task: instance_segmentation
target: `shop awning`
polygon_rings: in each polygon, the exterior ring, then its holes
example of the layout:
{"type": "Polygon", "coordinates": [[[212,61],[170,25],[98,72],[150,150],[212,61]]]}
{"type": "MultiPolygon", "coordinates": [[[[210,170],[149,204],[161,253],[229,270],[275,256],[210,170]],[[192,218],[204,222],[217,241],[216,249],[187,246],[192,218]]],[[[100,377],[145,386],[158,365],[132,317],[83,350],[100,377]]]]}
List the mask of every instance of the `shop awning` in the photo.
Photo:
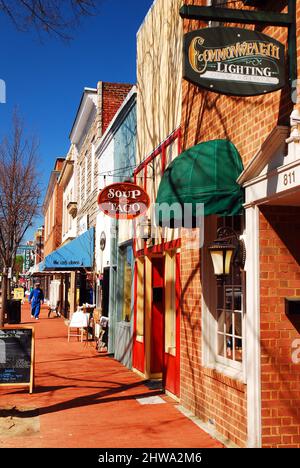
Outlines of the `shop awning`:
{"type": "Polygon", "coordinates": [[[197,216],[197,204],[204,203],[204,216],[213,214],[225,216],[231,216],[241,213],[244,200],[244,192],[236,181],[243,170],[243,164],[240,156],[235,146],[228,140],[217,139],[199,144],[187,150],[173,160],[164,173],[158,191],[156,202],[156,225],[175,227],[177,223],[181,222],[183,206],[188,203],[191,208],[193,218],[197,216]]]}
{"type": "Polygon", "coordinates": [[[43,271],[44,269],[44,261],[43,261],[39,263],[34,265],[28,270],[27,275],[31,276],[43,271]]]}
{"type": "Polygon", "coordinates": [[[94,252],[94,229],[93,227],[80,236],[67,244],[61,247],[46,257],[44,261],[44,271],[51,270],[57,271],[64,270],[71,270],[83,268],[93,268],[94,252]]]}

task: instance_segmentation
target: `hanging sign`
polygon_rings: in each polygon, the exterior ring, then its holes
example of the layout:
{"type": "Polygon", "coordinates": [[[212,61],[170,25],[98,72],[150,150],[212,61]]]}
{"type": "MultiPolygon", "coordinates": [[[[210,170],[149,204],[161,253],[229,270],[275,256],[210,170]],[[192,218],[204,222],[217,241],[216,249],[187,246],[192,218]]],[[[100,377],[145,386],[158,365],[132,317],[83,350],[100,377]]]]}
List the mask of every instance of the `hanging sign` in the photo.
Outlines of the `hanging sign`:
{"type": "Polygon", "coordinates": [[[217,93],[238,96],[254,96],[269,93],[283,88],[285,84],[285,52],[284,45],[272,38],[259,32],[240,28],[213,27],[189,32],[184,37],[184,78],[196,85],[217,93]]]}
{"type": "Polygon", "coordinates": [[[150,205],[150,200],[148,194],[139,186],[135,184],[127,182],[122,183],[114,183],[104,188],[100,193],[98,197],[98,204],[100,208],[104,213],[104,214],[117,219],[134,219],[146,212],[150,205]]]}

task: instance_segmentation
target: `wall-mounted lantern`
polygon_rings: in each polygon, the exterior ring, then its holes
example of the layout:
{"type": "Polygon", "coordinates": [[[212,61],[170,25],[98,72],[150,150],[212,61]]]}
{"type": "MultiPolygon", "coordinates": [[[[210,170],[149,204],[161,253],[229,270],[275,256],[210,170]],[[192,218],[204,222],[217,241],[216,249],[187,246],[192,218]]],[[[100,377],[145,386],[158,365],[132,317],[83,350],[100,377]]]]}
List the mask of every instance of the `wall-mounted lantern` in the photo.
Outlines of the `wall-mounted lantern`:
{"type": "Polygon", "coordinates": [[[217,233],[217,237],[215,241],[209,246],[209,250],[211,255],[214,269],[214,272],[218,279],[224,279],[224,276],[229,275],[230,273],[231,264],[233,263],[237,264],[242,268],[244,267],[245,259],[245,249],[244,242],[240,240],[234,230],[228,227],[223,227],[218,229],[217,233]]]}

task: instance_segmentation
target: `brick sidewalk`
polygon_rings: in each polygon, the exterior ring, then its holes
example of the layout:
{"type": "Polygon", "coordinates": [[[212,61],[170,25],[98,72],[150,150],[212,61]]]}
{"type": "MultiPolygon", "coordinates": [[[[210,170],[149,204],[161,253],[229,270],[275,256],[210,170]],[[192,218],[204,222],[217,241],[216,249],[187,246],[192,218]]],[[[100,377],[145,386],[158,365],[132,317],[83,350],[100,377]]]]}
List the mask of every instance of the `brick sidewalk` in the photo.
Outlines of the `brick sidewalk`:
{"type": "Polygon", "coordinates": [[[9,447],[30,448],[47,447],[72,448],[76,447],[97,448],[119,447],[126,448],[177,448],[222,447],[222,445],[207,434],[175,408],[177,403],[159,391],[149,389],[137,375],[110,357],[101,355],[95,351],[94,342],[67,342],[67,328],[62,318],[47,318],[46,308],[42,310],[39,321],[31,319],[28,303],[22,309],[22,325],[34,325],[36,334],[35,385],[34,393],[30,396],[26,390],[10,387],[0,387],[0,409],[16,408],[24,411],[22,420],[33,424],[20,435],[15,435],[9,427],[0,436],[0,448],[9,447]],[[158,395],[165,402],[161,404],[140,404],[136,399],[158,395]]]}

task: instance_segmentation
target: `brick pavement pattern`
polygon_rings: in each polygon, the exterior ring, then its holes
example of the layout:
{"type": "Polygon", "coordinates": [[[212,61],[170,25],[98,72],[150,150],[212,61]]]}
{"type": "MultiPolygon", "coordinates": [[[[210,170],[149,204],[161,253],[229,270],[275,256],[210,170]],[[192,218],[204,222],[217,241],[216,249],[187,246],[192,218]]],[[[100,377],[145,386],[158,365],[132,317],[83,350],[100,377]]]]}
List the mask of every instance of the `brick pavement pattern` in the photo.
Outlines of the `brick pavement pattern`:
{"type": "Polygon", "coordinates": [[[39,321],[31,319],[28,303],[22,307],[22,325],[32,325],[35,329],[35,386],[33,394],[29,395],[28,390],[15,387],[0,387],[0,409],[15,407],[24,411],[37,410],[39,422],[39,431],[26,435],[10,436],[9,431],[0,437],[0,448],[155,448],[222,448],[221,444],[203,431],[176,408],[177,403],[157,390],[149,389],[139,377],[111,357],[99,354],[95,349],[95,342],[79,342],[74,339],[68,343],[67,338],[67,327],[62,318],[47,318],[47,309],[43,306],[39,321]],[[161,396],[166,403],[153,405],[141,405],[136,399],[156,395],[161,396]]]}

